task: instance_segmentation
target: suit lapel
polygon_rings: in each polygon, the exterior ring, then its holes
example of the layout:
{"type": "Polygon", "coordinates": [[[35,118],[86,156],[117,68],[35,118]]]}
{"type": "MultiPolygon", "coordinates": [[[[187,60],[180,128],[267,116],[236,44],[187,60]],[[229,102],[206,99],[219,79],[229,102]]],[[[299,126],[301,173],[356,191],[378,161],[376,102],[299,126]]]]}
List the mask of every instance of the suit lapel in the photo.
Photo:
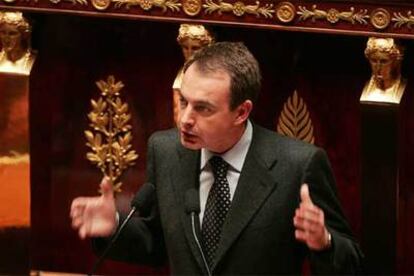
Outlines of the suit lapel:
{"type": "MultiPolygon", "coordinates": [[[[205,267],[199,250],[194,238],[192,227],[191,215],[186,212],[185,205],[185,195],[188,190],[194,188],[198,191],[199,183],[199,167],[200,151],[195,151],[184,148],[178,143],[177,147],[178,157],[178,162],[175,162],[171,169],[171,179],[178,205],[182,207],[182,211],[180,219],[184,229],[184,233],[192,253],[203,272],[205,267]]],[[[197,231],[199,230],[199,218],[197,214],[195,217],[195,223],[197,231]]],[[[197,237],[200,237],[199,233],[197,237]]]]}
{"type": "Polygon", "coordinates": [[[213,269],[222,258],[249,222],[272,191],[276,188],[277,184],[268,171],[276,164],[276,157],[269,153],[269,148],[262,146],[268,144],[261,140],[265,137],[262,137],[261,130],[256,127],[254,129],[252,142],[243,167],[227,218],[222,230],[222,234],[217,252],[213,269]]]}

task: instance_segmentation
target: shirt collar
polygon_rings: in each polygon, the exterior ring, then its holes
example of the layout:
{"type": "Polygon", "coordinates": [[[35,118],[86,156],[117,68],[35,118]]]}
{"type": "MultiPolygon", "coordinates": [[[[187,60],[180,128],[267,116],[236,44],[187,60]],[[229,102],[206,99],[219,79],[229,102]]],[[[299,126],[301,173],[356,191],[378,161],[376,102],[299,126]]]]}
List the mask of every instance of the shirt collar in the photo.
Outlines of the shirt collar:
{"type": "MultiPolygon", "coordinates": [[[[253,130],[251,122],[248,119],[246,128],[243,134],[237,143],[229,150],[220,156],[232,167],[232,168],[239,172],[241,172],[246,156],[252,140],[253,130]]],[[[205,167],[211,157],[216,154],[202,147],[201,151],[200,170],[204,170],[205,167]]]]}

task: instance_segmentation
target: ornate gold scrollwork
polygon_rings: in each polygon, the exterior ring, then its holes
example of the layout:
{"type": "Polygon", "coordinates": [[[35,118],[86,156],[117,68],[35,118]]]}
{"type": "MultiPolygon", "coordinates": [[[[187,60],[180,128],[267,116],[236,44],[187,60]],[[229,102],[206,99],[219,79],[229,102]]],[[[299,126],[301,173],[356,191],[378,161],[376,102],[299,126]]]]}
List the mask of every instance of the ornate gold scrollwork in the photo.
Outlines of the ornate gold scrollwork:
{"type": "Polygon", "coordinates": [[[339,20],[340,12],[338,10],[331,8],[333,9],[329,9],[327,13],[326,18],[329,22],[333,24],[338,22],[339,20]]]}
{"type": "Polygon", "coordinates": [[[107,9],[107,7],[108,9],[111,3],[111,0],[91,0],[92,6],[96,9],[102,11],[107,9]]]}
{"type": "Polygon", "coordinates": [[[402,13],[398,12],[399,13],[394,13],[392,20],[394,23],[395,21],[394,26],[395,28],[399,28],[403,26],[403,25],[407,25],[408,28],[411,28],[414,23],[414,16],[412,15],[412,11],[408,11],[406,16],[402,15],[402,13]]]}
{"type": "Polygon", "coordinates": [[[312,144],[314,143],[313,127],[311,119],[305,103],[303,99],[299,97],[297,92],[295,89],[293,96],[289,97],[284,106],[280,116],[278,120],[277,128],[277,132],[283,135],[299,139],[312,144]]]}
{"type": "Polygon", "coordinates": [[[265,4],[264,6],[260,6],[260,2],[256,0],[255,5],[246,5],[242,2],[238,1],[233,4],[224,2],[220,0],[216,3],[212,0],[207,0],[203,5],[206,14],[210,14],[216,12],[221,15],[224,12],[233,12],[233,14],[240,17],[244,15],[245,13],[255,15],[259,18],[261,16],[268,18],[272,18],[275,11],[273,8],[273,4],[265,4]]]}
{"type": "Polygon", "coordinates": [[[131,6],[140,6],[143,10],[148,11],[152,9],[153,7],[157,7],[162,9],[162,12],[166,12],[168,9],[173,12],[178,12],[180,11],[181,3],[178,3],[178,0],[113,0],[111,1],[115,3],[115,8],[120,8],[124,5],[126,9],[130,9],[131,6]]]}
{"type": "Polygon", "coordinates": [[[50,2],[54,4],[58,4],[63,1],[72,3],[74,5],[78,4],[83,5],[88,5],[88,1],[86,0],[49,0],[50,2]]]}
{"type": "Polygon", "coordinates": [[[309,10],[303,6],[299,6],[299,11],[296,13],[300,16],[299,20],[305,21],[310,18],[313,22],[319,19],[325,19],[332,24],[336,23],[340,20],[349,22],[353,24],[357,23],[362,24],[367,24],[366,19],[369,19],[369,15],[367,15],[367,9],[361,9],[359,12],[355,12],[355,7],[350,7],[350,11],[343,11],[341,12],[335,9],[329,9],[328,11],[317,9],[317,5],[313,5],[311,10],[309,10]]]}
{"type": "Polygon", "coordinates": [[[388,11],[382,8],[377,8],[379,9],[375,9],[371,14],[370,21],[373,26],[377,29],[381,29],[380,30],[387,28],[391,20],[390,15],[388,11]]]}
{"type": "Polygon", "coordinates": [[[199,14],[202,8],[202,1],[200,0],[182,0],[182,4],[183,10],[187,15],[191,16],[195,16],[199,14]]]}
{"type": "Polygon", "coordinates": [[[280,3],[279,3],[276,9],[276,16],[280,22],[287,23],[292,22],[295,17],[296,13],[296,9],[294,5],[292,3],[288,2],[282,2],[280,3]]]}
{"type": "Polygon", "coordinates": [[[91,99],[92,110],[88,115],[89,121],[93,131],[89,130],[84,132],[87,139],[86,145],[93,151],[86,154],[88,160],[99,168],[104,175],[109,178],[116,192],[120,192],[121,182],[117,182],[124,170],[133,165],[138,156],[134,150],[131,150],[131,143],[132,138],[130,120],[131,116],[128,112],[128,104],[122,102],[119,96],[121,90],[124,86],[122,82],[115,82],[114,76],[109,76],[107,81],[99,80],[96,84],[101,92],[101,97],[96,101],[91,99]]]}

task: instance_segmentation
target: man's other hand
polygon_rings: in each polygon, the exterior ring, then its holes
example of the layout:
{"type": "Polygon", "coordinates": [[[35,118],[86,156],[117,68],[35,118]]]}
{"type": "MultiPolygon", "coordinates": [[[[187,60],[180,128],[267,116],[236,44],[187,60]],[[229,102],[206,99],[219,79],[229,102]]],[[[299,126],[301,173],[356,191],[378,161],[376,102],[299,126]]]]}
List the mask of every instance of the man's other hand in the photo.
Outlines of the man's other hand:
{"type": "Polygon", "coordinates": [[[70,216],[72,220],[72,227],[78,231],[80,238],[93,237],[107,237],[114,233],[117,227],[116,216],[116,210],[112,184],[110,182],[108,178],[104,177],[100,185],[102,195],[98,197],[79,197],[73,200],[71,205],[70,216]]]}
{"type": "Polygon", "coordinates": [[[309,189],[307,184],[303,184],[300,190],[300,194],[301,202],[299,206],[296,210],[295,215],[293,219],[294,225],[296,229],[295,234],[296,239],[303,242],[307,244],[310,249],[318,251],[324,250],[330,248],[331,244],[331,239],[330,234],[327,229],[325,225],[324,214],[323,210],[313,204],[310,196],[309,189]]]}

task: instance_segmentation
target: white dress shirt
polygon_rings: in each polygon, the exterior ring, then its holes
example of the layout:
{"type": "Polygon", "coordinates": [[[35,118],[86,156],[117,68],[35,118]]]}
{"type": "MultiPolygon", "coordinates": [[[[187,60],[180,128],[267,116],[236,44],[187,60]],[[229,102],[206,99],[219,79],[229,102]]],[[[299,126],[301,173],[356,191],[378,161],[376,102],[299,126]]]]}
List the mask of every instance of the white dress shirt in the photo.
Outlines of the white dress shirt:
{"type": "MultiPolygon", "coordinates": [[[[227,172],[227,178],[230,190],[230,200],[232,200],[235,193],[242,168],[249,148],[251,143],[253,132],[252,124],[248,120],[246,129],[238,142],[229,150],[220,156],[230,165],[227,172]]],[[[203,148],[201,149],[200,176],[200,187],[199,191],[200,197],[200,212],[199,216],[200,220],[200,225],[202,225],[202,221],[204,216],[205,208],[209,192],[214,182],[214,177],[209,160],[212,156],[217,155],[208,150],[203,148]]]]}

